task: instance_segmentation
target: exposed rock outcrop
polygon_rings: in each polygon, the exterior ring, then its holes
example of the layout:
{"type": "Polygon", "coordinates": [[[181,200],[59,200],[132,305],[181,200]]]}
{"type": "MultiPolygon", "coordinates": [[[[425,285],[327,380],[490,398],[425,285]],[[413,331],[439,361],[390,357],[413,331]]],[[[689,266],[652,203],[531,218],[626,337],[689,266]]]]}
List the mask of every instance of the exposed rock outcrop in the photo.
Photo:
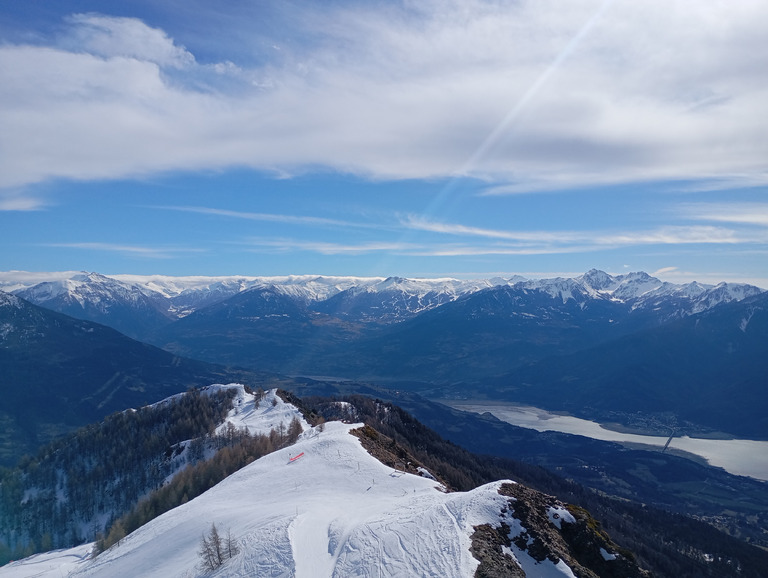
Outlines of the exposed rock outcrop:
{"type": "Polygon", "coordinates": [[[631,552],[616,545],[600,527],[599,523],[585,510],[576,506],[566,505],[552,497],[519,484],[505,483],[499,488],[499,493],[509,498],[509,509],[501,512],[499,526],[493,527],[487,524],[476,527],[472,540],[472,553],[480,562],[475,577],[526,577],[526,573],[517,560],[515,553],[525,553],[537,563],[545,563],[548,559],[553,565],[563,561],[578,578],[648,578],[650,573],[638,567],[631,552]]]}

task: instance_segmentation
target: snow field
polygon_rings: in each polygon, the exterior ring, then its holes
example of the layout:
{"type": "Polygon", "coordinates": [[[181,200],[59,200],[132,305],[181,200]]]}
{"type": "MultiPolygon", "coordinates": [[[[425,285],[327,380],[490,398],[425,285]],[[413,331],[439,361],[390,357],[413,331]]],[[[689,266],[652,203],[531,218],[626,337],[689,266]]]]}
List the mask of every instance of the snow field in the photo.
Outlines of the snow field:
{"type": "Polygon", "coordinates": [[[213,576],[263,576],[307,578],[353,576],[472,576],[477,563],[468,551],[473,524],[497,523],[504,500],[497,492],[498,483],[485,486],[471,492],[446,494],[432,480],[391,470],[370,456],[348,430],[356,427],[331,421],[322,433],[314,429],[306,431],[295,446],[285,448],[252,463],[197,498],[145,525],[96,559],[77,564],[69,576],[196,576],[200,538],[215,521],[221,534],[231,531],[242,547],[241,553],[221,567],[213,576]],[[296,462],[289,462],[291,455],[306,454],[296,462]]]}
{"type": "Polygon", "coordinates": [[[233,408],[224,422],[217,428],[216,433],[222,433],[229,423],[239,429],[248,428],[250,435],[259,434],[268,435],[272,429],[277,429],[281,423],[287,429],[291,422],[295,417],[299,419],[305,432],[310,427],[296,407],[283,401],[277,394],[275,388],[266,392],[263,399],[256,406],[255,395],[246,393],[244,385],[232,383],[227,385],[217,384],[210,386],[204,390],[213,392],[224,389],[235,389],[236,393],[233,402],[233,408]]]}
{"type": "Polygon", "coordinates": [[[4,578],[57,578],[63,576],[69,576],[71,572],[84,564],[90,556],[93,544],[86,544],[65,550],[56,550],[49,552],[36,554],[22,560],[12,562],[0,568],[0,575],[4,578]]]}

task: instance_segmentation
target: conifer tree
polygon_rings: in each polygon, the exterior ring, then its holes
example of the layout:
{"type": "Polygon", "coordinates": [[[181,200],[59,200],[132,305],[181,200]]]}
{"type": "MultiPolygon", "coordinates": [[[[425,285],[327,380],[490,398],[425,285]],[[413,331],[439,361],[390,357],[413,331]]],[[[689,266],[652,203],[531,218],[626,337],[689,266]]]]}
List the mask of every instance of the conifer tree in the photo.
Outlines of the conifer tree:
{"type": "Polygon", "coordinates": [[[223,562],[222,554],[223,550],[222,542],[214,522],[212,524],[211,529],[208,535],[203,535],[201,541],[201,546],[198,553],[201,559],[201,565],[204,571],[212,571],[219,567],[223,562]]]}
{"type": "Polygon", "coordinates": [[[236,540],[232,535],[229,529],[225,539],[222,538],[217,529],[215,523],[212,523],[211,528],[208,534],[202,536],[200,548],[198,553],[201,560],[200,564],[201,568],[204,572],[211,572],[215,570],[225,562],[238,554],[240,550],[236,540]]]}
{"type": "Polygon", "coordinates": [[[225,549],[228,559],[232,558],[239,553],[240,549],[235,538],[233,538],[230,528],[227,531],[227,537],[225,543],[225,549]]]}
{"type": "Polygon", "coordinates": [[[292,442],[296,441],[303,431],[303,428],[301,422],[298,417],[294,416],[288,427],[288,439],[292,442]]]}

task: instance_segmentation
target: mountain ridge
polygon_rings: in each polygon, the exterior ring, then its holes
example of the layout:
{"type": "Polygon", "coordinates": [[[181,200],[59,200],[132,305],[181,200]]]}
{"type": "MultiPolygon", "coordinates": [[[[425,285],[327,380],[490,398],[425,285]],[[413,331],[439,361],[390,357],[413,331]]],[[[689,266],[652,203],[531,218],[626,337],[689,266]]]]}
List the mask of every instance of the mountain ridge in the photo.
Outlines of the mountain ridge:
{"type": "Polygon", "coordinates": [[[146,312],[137,311],[138,315],[159,315],[154,324],[176,319],[250,289],[270,287],[307,305],[314,304],[318,311],[340,315],[355,320],[395,322],[411,318],[422,312],[482,290],[503,285],[540,290],[565,301],[573,299],[583,304],[587,298],[605,298],[625,302],[632,301],[635,308],[647,306],[648,301],[673,296],[680,300],[684,314],[700,311],[713,306],[759,293],[762,289],[745,284],[723,283],[708,285],[699,283],[675,284],[661,281],[643,272],[613,275],[594,269],[574,278],[528,279],[521,277],[463,280],[449,278],[341,277],[314,275],[295,275],[275,277],[240,276],[192,277],[113,275],[79,272],[44,273],[0,272],[0,288],[21,296],[37,304],[78,317],[104,323],[109,317],[102,314],[105,301],[128,308],[131,302],[142,302],[146,312]]]}
{"type": "Polygon", "coordinates": [[[4,425],[0,441],[0,463],[10,465],[26,452],[33,453],[38,446],[62,433],[94,421],[115,411],[156,401],[174,393],[186,391],[189,387],[221,380],[242,378],[248,373],[181,357],[148,344],[135,341],[110,327],[89,321],[76,319],[33,304],[23,299],[0,291],[0,389],[4,401],[0,410],[0,421],[4,425]],[[45,398],[45,405],[35,402],[45,398]]]}

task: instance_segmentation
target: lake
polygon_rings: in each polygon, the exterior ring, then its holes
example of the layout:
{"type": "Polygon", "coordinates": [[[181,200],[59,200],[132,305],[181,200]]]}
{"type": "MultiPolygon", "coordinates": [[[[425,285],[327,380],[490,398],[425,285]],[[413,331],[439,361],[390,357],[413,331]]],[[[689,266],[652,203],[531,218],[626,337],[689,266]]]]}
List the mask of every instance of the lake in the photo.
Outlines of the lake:
{"type": "MultiPolygon", "coordinates": [[[[477,413],[489,412],[497,418],[510,424],[540,431],[552,431],[580,435],[600,440],[616,442],[624,444],[643,444],[663,448],[669,437],[625,433],[608,429],[595,422],[567,415],[556,414],[534,407],[498,402],[477,402],[457,400],[435,400],[456,409],[477,413]]],[[[711,465],[721,467],[732,474],[752,477],[761,480],[768,480],[768,442],[742,439],[705,439],[683,436],[673,438],[669,448],[680,450],[702,457],[711,465]]]]}

